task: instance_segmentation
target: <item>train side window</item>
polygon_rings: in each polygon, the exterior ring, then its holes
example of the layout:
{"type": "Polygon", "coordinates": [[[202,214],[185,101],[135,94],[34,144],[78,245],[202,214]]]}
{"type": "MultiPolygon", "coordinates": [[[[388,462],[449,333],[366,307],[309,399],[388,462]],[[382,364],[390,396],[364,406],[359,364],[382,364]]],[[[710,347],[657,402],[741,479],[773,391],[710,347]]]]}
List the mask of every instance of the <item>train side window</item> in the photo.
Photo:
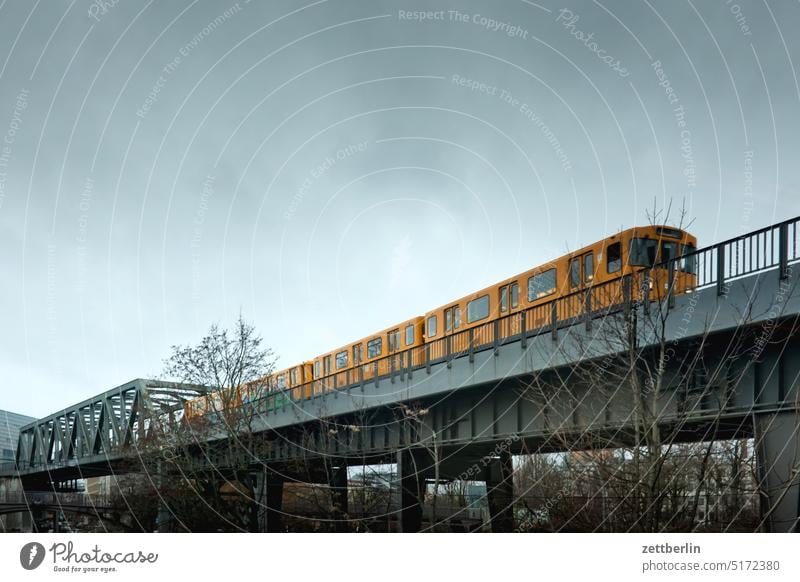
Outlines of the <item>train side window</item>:
{"type": "Polygon", "coordinates": [[[285,373],[281,373],[277,378],[277,386],[279,390],[285,389],[286,387],[286,378],[285,373]]]}
{"type": "Polygon", "coordinates": [[[434,315],[429,317],[427,321],[427,337],[435,337],[437,333],[437,316],[434,315]]]}
{"type": "Polygon", "coordinates": [[[516,282],[511,284],[510,290],[511,300],[511,308],[513,309],[518,307],[519,303],[519,286],[516,282]]]}
{"type": "Polygon", "coordinates": [[[357,365],[361,363],[363,358],[363,347],[360,343],[353,346],[353,365],[357,365]]]}
{"type": "Polygon", "coordinates": [[[489,306],[490,304],[488,295],[485,295],[471,301],[467,305],[467,319],[468,323],[472,323],[488,317],[489,313],[489,306]]]}
{"type": "Polygon", "coordinates": [[[324,357],[323,362],[323,372],[326,376],[330,374],[331,372],[331,357],[332,356],[328,355],[324,357]]]}
{"type": "Polygon", "coordinates": [[[592,282],[594,275],[594,260],[593,253],[589,253],[584,256],[584,282],[592,282]]]}
{"type": "Polygon", "coordinates": [[[579,286],[581,281],[581,271],[580,258],[575,258],[570,261],[569,272],[569,277],[570,287],[575,288],[579,286]]]}
{"type": "Polygon", "coordinates": [[[500,311],[504,312],[508,311],[509,305],[509,290],[508,286],[503,286],[500,290],[500,311]]]}
{"type": "Polygon", "coordinates": [[[341,369],[346,368],[348,363],[348,352],[346,350],[336,353],[336,368],[341,369]]]}
{"type": "Polygon", "coordinates": [[[608,246],[606,250],[607,259],[606,261],[608,274],[612,274],[620,271],[622,264],[621,242],[617,242],[608,246]]]}
{"type": "Polygon", "coordinates": [[[297,369],[293,367],[290,371],[290,384],[293,386],[297,384],[297,369]]]}
{"type": "Polygon", "coordinates": [[[314,378],[319,378],[320,376],[320,363],[318,359],[314,363],[314,368],[313,372],[314,374],[314,378]]]}
{"type": "Polygon", "coordinates": [[[528,301],[533,301],[551,294],[555,292],[556,288],[556,269],[554,268],[532,276],[528,280],[528,301]]]}
{"type": "Polygon", "coordinates": [[[405,345],[408,346],[412,345],[414,342],[414,325],[412,324],[405,327],[405,345]]]}
{"type": "Polygon", "coordinates": [[[367,343],[367,358],[374,358],[380,356],[382,352],[382,338],[374,338],[367,343]]]}
{"type": "Polygon", "coordinates": [[[445,331],[449,332],[460,327],[460,307],[458,305],[445,309],[445,331]]]}

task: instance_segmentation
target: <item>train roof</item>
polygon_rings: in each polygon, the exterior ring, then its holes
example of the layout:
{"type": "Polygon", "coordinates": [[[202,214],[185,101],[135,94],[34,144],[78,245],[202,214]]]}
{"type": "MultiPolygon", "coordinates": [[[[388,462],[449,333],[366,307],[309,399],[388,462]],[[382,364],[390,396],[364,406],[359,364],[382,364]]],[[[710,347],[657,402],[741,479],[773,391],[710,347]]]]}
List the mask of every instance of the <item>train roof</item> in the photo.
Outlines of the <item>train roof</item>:
{"type": "Polygon", "coordinates": [[[444,304],[431,309],[425,312],[425,317],[455,304],[471,300],[492,291],[497,287],[519,281],[524,278],[549,269],[564,261],[586,253],[605,241],[612,243],[617,239],[621,240],[640,232],[645,231],[644,236],[660,229],[667,231],[679,232],[681,237],[668,237],[684,240],[695,237],[686,230],[666,225],[646,225],[633,227],[626,229],[565,254],[524,271],[515,274],[468,294],[454,299],[444,304]]]}
{"type": "Polygon", "coordinates": [[[332,350],[326,351],[314,357],[315,360],[325,356],[337,353],[349,349],[354,345],[385,334],[396,329],[401,329],[410,324],[420,324],[424,320],[424,316],[418,315],[383,329],[347,343],[332,350]]]}

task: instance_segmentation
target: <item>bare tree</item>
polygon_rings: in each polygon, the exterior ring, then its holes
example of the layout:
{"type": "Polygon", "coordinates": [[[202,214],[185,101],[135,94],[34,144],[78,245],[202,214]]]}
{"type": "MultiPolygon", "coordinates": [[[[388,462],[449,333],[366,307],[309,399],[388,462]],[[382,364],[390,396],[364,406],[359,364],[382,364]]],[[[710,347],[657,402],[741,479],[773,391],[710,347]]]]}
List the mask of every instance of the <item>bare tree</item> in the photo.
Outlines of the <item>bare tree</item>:
{"type": "MultiPolygon", "coordinates": [[[[551,449],[593,452],[568,454],[570,481],[558,494],[561,501],[584,492],[589,497],[570,509],[575,512],[566,523],[582,529],[580,513],[602,501],[604,519],[584,524],[591,529],[604,529],[613,515],[616,528],[657,532],[674,523],[674,516],[664,516],[671,495],[683,494],[690,501],[688,513],[695,517],[714,459],[714,442],[725,403],[719,403],[715,417],[706,421],[708,434],[704,448],[680,462],[682,448],[676,437],[703,401],[727,373],[723,366],[706,361],[707,323],[697,339],[691,340],[691,349],[683,349],[669,333],[668,321],[686,316],[674,308],[674,293],[687,281],[685,272],[674,261],[670,264],[641,270],[625,281],[589,288],[590,302],[604,316],[593,321],[590,334],[566,329],[555,350],[560,360],[569,363],[558,369],[539,374],[522,384],[522,397],[535,402],[552,433],[549,443],[551,449]],[[629,412],[618,430],[611,432],[605,422],[615,404],[629,412]],[[697,486],[689,490],[675,480],[690,468],[696,472],[697,486]],[[576,436],[573,420],[578,409],[585,422],[576,436]],[[587,487],[596,480],[600,487],[587,487]],[[666,435],[662,427],[671,426],[666,435]],[[629,518],[620,522],[618,515],[629,518]]],[[[727,346],[726,363],[744,357],[749,349],[745,336],[740,334],[727,346]]],[[[567,311],[585,303],[580,293],[573,305],[565,298],[567,311]]],[[[661,216],[653,211],[650,223],[663,222],[661,216]]],[[[685,228],[685,216],[682,212],[677,227],[685,228]]]]}
{"type": "Polygon", "coordinates": [[[260,436],[255,425],[270,396],[271,376],[275,366],[275,358],[253,326],[240,316],[231,329],[224,329],[215,323],[197,345],[174,346],[165,362],[163,375],[169,380],[205,386],[211,389],[207,396],[188,404],[188,415],[182,410],[167,410],[152,420],[152,438],[140,447],[141,470],[149,475],[150,487],[155,489],[160,505],[169,511],[175,528],[193,531],[223,530],[252,531],[257,528],[257,507],[252,476],[259,461],[257,450],[260,436]]]}

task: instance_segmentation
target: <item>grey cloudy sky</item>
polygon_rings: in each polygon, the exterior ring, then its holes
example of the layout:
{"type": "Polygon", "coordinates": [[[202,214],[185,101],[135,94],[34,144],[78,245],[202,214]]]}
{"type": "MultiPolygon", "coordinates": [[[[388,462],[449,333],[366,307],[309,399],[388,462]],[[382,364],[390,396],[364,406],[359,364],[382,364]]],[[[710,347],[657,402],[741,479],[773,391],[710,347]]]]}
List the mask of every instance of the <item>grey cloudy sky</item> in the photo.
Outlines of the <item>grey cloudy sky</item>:
{"type": "Polygon", "coordinates": [[[0,0],[0,407],[39,417],[131,379],[157,374],[171,344],[196,341],[212,322],[230,323],[241,310],[288,366],[624,228],[647,222],[647,207],[685,202],[701,245],[800,214],[798,157],[800,89],[798,84],[800,4],[792,1],[650,1],[625,3],[509,0],[501,2],[225,1],[0,0]]]}

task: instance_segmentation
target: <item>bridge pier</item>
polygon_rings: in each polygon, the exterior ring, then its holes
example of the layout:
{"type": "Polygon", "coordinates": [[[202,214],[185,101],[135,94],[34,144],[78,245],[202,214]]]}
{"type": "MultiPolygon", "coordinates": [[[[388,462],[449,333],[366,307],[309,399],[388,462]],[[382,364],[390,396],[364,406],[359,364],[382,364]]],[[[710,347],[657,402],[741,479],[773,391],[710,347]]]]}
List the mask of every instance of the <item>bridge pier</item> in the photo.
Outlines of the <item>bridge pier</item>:
{"type": "Polygon", "coordinates": [[[262,471],[256,475],[256,508],[258,519],[258,531],[272,533],[284,532],[282,516],[283,486],[286,478],[265,466],[262,471]]]}
{"type": "Polygon", "coordinates": [[[492,532],[513,532],[514,526],[513,503],[514,499],[513,484],[513,473],[512,454],[507,451],[501,451],[499,458],[492,458],[485,468],[485,479],[492,532]]]}
{"type": "Polygon", "coordinates": [[[754,421],[756,456],[760,486],[767,496],[767,501],[762,500],[762,525],[767,531],[785,533],[800,532],[800,415],[795,411],[782,411],[755,415],[754,421]]]}
{"type": "Polygon", "coordinates": [[[409,450],[402,450],[397,453],[397,473],[400,486],[400,500],[401,504],[399,518],[400,532],[407,533],[419,532],[421,530],[423,509],[422,505],[425,489],[425,480],[421,456],[409,450]]]}
{"type": "Polygon", "coordinates": [[[159,460],[157,468],[157,488],[159,492],[159,496],[156,522],[156,531],[159,533],[169,533],[172,525],[172,512],[161,494],[163,486],[167,478],[163,463],[159,460]]]}
{"type": "Polygon", "coordinates": [[[348,518],[348,489],[347,466],[345,462],[339,461],[338,466],[329,466],[327,471],[333,509],[333,517],[335,521],[335,528],[336,532],[346,532],[350,530],[348,518]]]}

